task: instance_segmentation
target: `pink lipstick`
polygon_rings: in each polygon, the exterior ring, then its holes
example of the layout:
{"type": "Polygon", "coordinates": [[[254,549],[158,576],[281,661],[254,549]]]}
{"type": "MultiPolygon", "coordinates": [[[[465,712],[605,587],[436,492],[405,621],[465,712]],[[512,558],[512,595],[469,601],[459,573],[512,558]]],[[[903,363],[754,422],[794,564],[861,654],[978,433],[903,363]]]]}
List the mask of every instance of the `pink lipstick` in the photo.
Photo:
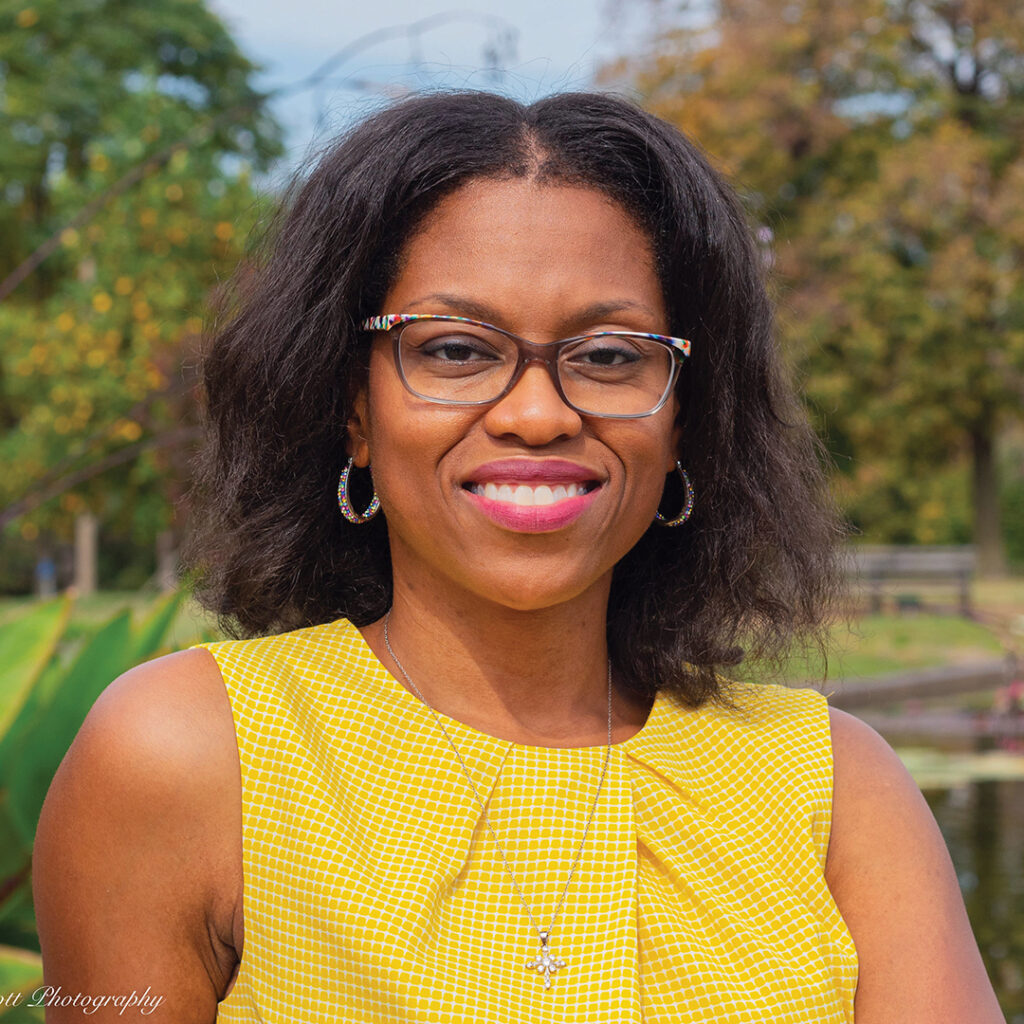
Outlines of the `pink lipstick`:
{"type": "Polygon", "coordinates": [[[502,527],[519,532],[547,532],[559,529],[577,519],[593,501],[601,487],[600,474],[592,468],[564,460],[503,459],[484,464],[472,472],[463,483],[463,491],[482,513],[502,527]]]}

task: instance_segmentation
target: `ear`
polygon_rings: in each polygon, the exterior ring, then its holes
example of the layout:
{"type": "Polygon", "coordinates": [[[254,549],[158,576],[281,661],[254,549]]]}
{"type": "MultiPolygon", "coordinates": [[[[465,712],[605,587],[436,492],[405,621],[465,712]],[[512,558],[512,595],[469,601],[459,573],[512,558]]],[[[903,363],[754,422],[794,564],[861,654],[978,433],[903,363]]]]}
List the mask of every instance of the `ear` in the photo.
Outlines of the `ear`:
{"type": "Polygon", "coordinates": [[[351,403],[351,409],[347,424],[346,452],[355,460],[355,465],[361,468],[365,468],[370,464],[369,426],[367,388],[364,384],[356,393],[351,403]]]}

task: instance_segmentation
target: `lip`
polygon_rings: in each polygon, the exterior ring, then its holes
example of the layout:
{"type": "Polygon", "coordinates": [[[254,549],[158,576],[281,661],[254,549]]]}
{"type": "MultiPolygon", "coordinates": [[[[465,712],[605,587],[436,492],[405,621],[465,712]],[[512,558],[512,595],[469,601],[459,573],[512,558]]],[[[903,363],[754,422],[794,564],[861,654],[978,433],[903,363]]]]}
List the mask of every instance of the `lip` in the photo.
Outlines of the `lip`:
{"type": "Polygon", "coordinates": [[[604,487],[603,474],[593,468],[563,459],[543,459],[505,458],[485,463],[470,472],[462,482],[462,493],[482,513],[498,525],[512,531],[526,533],[540,533],[553,531],[568,525],[581,516],[604,487]],[[469,484],[504,484],[551,485],[592,483],[597,485],[585,494],[562,500],[551,505],[521,506],[508,502],[490,499],[469,490],[469,484]]]}
{"type": "MultiPolygon", "coordinates": [[[[529,533],[549,532],[565,527],[580,517],[603,489],[602,484],[585,494],[563,500],[551,505],[531,506],[520,506],[513,503],[493,500],[464,488],[460,491],[482,513],[500,526],[516,532],[529,533]]],[[[593,475],[584,479],[594,480],[593,475]]],[[[546,482],[548,478],[538,478],[546,482]]],[[[562,476],[561,481],[568,479],[562,476]]]]}
{"type": "Polygon", "coordinates": [[[471,471],[462,482],[462,486],[475,483],[543,483],[554,484],[596,482],[600,485],[603,481],[599,472],[583,465],[560,459],[546,459],[542,460],[515,458],[507,458],[486,463],[471,471]]]}

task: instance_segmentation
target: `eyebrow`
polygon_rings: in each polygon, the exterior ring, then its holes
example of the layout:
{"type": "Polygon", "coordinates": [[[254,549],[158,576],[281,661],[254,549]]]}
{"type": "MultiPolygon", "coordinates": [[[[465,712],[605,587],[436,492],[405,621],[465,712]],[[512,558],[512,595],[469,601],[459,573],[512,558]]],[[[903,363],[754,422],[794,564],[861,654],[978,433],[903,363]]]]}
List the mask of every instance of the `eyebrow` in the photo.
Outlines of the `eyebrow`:
{"type": "MultiPolygon", "coordinates": [[[[501,314],[494,308],[477,301],[450,293],[432,293],[416,299],[406,305],[400,312],[407,313],[414,307],[427,302],[438,302],[468,317],[500,326],[501,314]]],[[[565,319],[572,324],[599,321],[614,313],[625,311],[637,311],[656,318],[657,314],[647,305],[626,299],[619,299],[595,303],[575,311],[565,319]]]]}

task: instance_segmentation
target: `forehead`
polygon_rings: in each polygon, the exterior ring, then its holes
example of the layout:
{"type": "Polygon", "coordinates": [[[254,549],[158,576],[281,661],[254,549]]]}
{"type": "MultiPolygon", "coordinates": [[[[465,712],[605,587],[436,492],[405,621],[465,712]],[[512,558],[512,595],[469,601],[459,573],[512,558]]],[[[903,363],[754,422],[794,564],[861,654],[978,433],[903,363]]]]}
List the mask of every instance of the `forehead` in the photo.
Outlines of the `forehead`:
{"type": "Polygon", "coordinates": [[[530,179],[472,181],[447,197],[430,212],[403,249],[399,272],[386,298],[386,312],[400,312],[423,296],[438,293],[464,295],[513,314],[517,323],[548,324],[554,311],[612,300],[628,300],[651,309],[664,321],[664,303],[650,239],[627,211],[597,189],[559,184],[539,184],[530,179]]]}

